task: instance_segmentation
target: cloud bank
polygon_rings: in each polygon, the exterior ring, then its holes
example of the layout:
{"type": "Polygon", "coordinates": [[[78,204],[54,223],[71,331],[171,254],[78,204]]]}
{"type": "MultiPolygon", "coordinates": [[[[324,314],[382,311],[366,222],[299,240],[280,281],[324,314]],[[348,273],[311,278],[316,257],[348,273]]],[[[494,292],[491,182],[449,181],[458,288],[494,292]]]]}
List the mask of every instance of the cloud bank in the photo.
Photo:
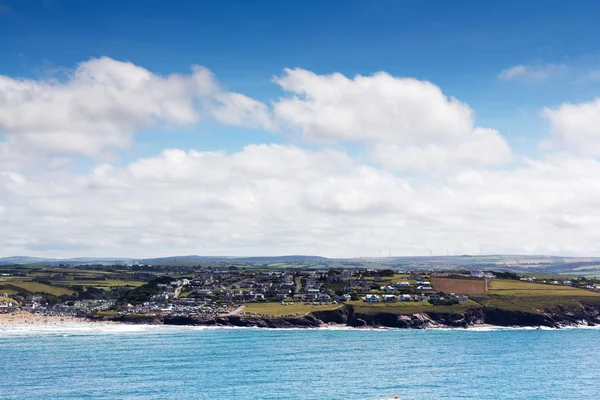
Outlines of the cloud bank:
{"type": "Polygon", "coordinates": [[[477,125],[474,109],[429,82],[379,73],[369,76],[320,75],[303,69],[287,69],[272,81],[282,89],[281,96],[267,103],[224,89],[209,69],[195,65],[188,74],[160,75],[130,63],[102,58],[81,62],[65,80],[32,80],[0,76],[0,216],[2,255],[22,254],[52,256],[155,256],[173,254],[239,255],[272,254],[318,254],[328,256],[374,256],[381,250],[391,250],[394,255],[426,255],[430,249],[457,254],[475,253],[483,246],[488,253],[598,254],[600,210],[597,206],[600,144],[597,139],[600,114],[598,100],[581,104],[566,104],[541,110],[551,125],[548,149],[537,160],[514,154],[499,130],[477,125]],[[171,148],[167,143],[180,127],[194,131],[204,118],[228,125],[268,131],[279,136],[281,144],[251,143],[237,152],[171,148]],[[132,145],[137,134],[151,128],[165,130],[166,149],[150,158],[106,162],[100,155],[132,145]],[[86,157],[94,166],[84,173],[67,162],[73,157],[86,157]],[[358,157],[349,149],[356,144],[363,145],[368,154],[358,157]],[[41,157],[44,165],[33,168],[26,167],[41,157]],[[285,142],[288,135],[297,135],[294,145],[285,142]]]}

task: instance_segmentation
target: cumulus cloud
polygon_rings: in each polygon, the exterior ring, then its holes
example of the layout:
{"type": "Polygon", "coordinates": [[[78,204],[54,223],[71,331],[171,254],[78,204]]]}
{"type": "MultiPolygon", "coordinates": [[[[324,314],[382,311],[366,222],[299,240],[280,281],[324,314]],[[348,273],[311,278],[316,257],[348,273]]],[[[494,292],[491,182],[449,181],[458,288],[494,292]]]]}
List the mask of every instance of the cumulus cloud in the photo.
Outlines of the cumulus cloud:
{"type": "Polygon", "coordinates": [[[544,145],[556,149],[561,149],[575,152],[578,154],[590,156],[596,156],[600,155],[600,97],[590,102],[574,104],[568,103],[563,104],[556,108],[546,108],[541,112],[551,123],[552,139],[544,145]]]}
{"type": "Polygon", "coordinates": [[[308,150],[293,146],[273,145],[250,145],[240,152],[230,153],[169,149],[156,156],[138,160],[124,166],[102,164],[86,175],[67,173],[29,177],[16,173],[0,174],[0,191],[3,195],[0,223],[11,228],[0,231],[5,254],[66,255],[119,255],[140,256],[193,253],[238,255],[307,253],[331,256],[356,256],[375,255],[382,248],[397,254],[428,254],[429,249],[449,248],[454,254],[475,253],[481,245],[491,252],[582,254],[593,250],[600,237],[597,228],[600,218],[597,202],[600,190],[595,183],[600,170],[599,161],[562,156],[541,161],[530,160],[515,170],[465,170],[437,180],[408,180],[381,169],[359,163],[341,150],[308,150]]]}
{"type": "Polygon", "coordinates": [[[565,65],[546,64],[538,65],[525,65],[521,64],[505,69],[499,73],[498,78],[502,80],[509,80],[518,79],[536,82],[540,82],[545,80],[554,75],[558,74],[567,70],[565,65]]]}
{"type": "Polygon", "coordinates": [[[223,92],[215,96],[214,100],[217,106],[211,108],[211,112],[214,118],[223,123],[230,125],[247,127],[271,131],[277,129],[277,124],[273,119],[269,108],[266,104],[239,93],[223,92]]]}
{"type": "Polygon", "coordinates": [[[473,133],[461,141],[449,144],[439,144],[434,142],[422,145],[403,145],[384,143],[376,143],[373,150],[375,158],[385,166],[392,169],[418,171],[425,173],[437,173],[454,169],[458,169],[500,165],[505,164],[513,159],[512,152],[507,144],[497,131],[490,129],[476,128],[473,133]]]}
{"type": "Polygon", "coordinates": [[[134,133],[152,126],[177,126],[195,124],[203,114],[209,114],[226,123],[262,126],[269,124],[266,106],[243,95],[224,91],[208,69],[193,65],[191,74],[174,74],[163,76],[129,62],[116,61],[106,56],[81,63],[65,80],[43,80],[17,79],[0,75],[0,132],[7,138],[5,143],[13,148],[14,152],[32,152],[58,154],[80,154],[92,157],[109,149],[129,147],[134,133]]]}
{"type": "Polygon", "coordinates": [[[189,74],[158,75],[133,64],[102,58],[81,63],[65,80],[27,80],[0,76],[0,194],[0,225],[9,228],[0,230],[3,255],[26,254],[45,256],[153,256],[191,253],[225,255],[284,254],[296,253],[347,256],[376,255],[382,248],[397,254],[429,254],[429,249],[448,248],[453,254],[474,253],[483,245],[487,252],[574,254],[593,253],[600,238],[597,177],[600,172],[599,153],[600,100],[582,104],[566,104],[543,111],[553,127],[553,146],[562,150],[539,160],[521,159],[509,168],[496,168],[516,159],[500,132],[476,125],[473,109],[429,82],[379,73],[369,76],[320,75],[301,69],[289,69],[273,80],[285,93],[270,104],[224,89],[209,70],[195,66],[189,74]],[[252,143],[239,152],[169,149],[149,158],[96,164],[89,173],[72,170],[63,155],[77,154],[92,157],[111,149],[127,147],[137,133],[151,127],[193,125],[205,116],[225,124],[286,133],[295,130],[314,147],[252,143]],[[51,155],[44,170],[28,171],[19,166],[34,152],[51,155]],[[360,161],[345,150],[345,143],[363,144],[372,158],[360,161]]]}
{"type": "MultiPolygon", "coordinates": [[[[474,113],[468,105],[446,95],[432,83],[409,78],[398,78],[385,73],[348,78],[340,74],[320,75],[301,69],[286,69],[283,75],[273,79],[285,92],[284,96],[269,105],[242,94],[223,90],[210,70],[193,65],[191,74],[173,74],[165,76],[153,73],[140,66],[104,57],[83,62],[63,80],[28,80],[0,76],[0,131],[5,137],[1,150],[5,153],[28,154],[33,158],[40,154],[97,156],[111,150],[129,147],[136,133],[150,127],[193,125],[206,114],[224,124],[274,131],[301,130],[304,139],[335,142],[362,141],[375,144],[373,155],[377,161],[396,168],[417,170],[455,168],[460,166],[497,164],[510,160],[510,150],[498,132],[474,127],[474,113]],[[410,162],[398,161],[396,154],[410,162]],[[418,156],[419,163],[411,162],[418,156]]],[[[13,165],[19,161],[17,156],[9,156],[4,163],[13,165]]]]}
{"type": "Polygon", "coordinates": [[[380,140],[409,143],[421,143],[433,140],[443,141],[468,134],[472,129],[472,110],[465,104],[455,99],[446,97],[439,88],[431,83],[410,78],[397,78],[385,73],[378,73],[372,76],[360,76],[350,79],[339,73],[328,75],[318,75],[302,69],[286,69],[283,76],[275,78],[274,81],[293,96],[281,99],[274,104],[274,112],[279,119],[301,129],[302,133],[309,139],[342,140],[380,140]]]}
{"type": "Polygon", "coordinates": [[[292,96],[284,97],[274,103],[274,112],[280,123],[299,128],[306,139],[326,141],[362,141],[374,143],[374,157],[389,167],[419,171],[451,169],[459,166],[498,164],[509,162],[512,158],[509,146],[497,131],[474,127],[474,112],[468,105],[444,94],[440,88],[430,82],[407,78],[398,78],[382,72],[369,76],[356,75],[352,80],[341,74],[323,75],[300,69],[286,69],[284,75],[273,80],[292,96]]]}

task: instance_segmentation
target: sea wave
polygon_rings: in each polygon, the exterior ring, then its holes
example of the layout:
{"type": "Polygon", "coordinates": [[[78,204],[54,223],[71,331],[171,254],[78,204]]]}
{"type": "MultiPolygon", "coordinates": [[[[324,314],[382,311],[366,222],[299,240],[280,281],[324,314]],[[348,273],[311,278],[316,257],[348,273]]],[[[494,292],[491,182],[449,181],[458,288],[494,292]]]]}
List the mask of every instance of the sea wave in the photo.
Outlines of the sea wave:
{"type": "MultiPolygon", "coordinates": [[[[327,325],[316,328],[272,328],[250,327],[218,326],[185,326],[105,323],[97,322],[79,322],[50,325],[44,324],[12,324],[0,325],[0,337],[4,338],[43,335],[68,336],[79,335],[109,335],[132,334],[169,334],[190,331],[223,330],[257,330],[280,331],[361,331],[377,332],[398,331],[407,331],[407,329],[378,327],[358,328],[342,325],[327,325]]],[[[544,327],[510,327],[485,325],[487,326],[473,326],[466,328],[438,327],[423,329],[417,331],[482,332],[487,332],[531,330],[558,331],[568,329],[600,329],[600,326],[577,325],[558,328],[544,327]]]]}

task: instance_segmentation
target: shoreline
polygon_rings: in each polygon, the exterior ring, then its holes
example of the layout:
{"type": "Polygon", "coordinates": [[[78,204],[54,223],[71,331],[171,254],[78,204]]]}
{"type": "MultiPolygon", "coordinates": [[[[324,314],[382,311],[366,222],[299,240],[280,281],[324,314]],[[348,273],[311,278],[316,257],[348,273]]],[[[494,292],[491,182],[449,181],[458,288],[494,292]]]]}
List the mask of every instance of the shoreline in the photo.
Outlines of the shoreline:
{"type": "Polygon", "coordinates": [[[566,329],[600,329],[599,325],[576,324],[557,327],[537,326],[523,326],[517,325],[507,326],[488,324],[471,324],[467,326],[450,326],[442,325],[424,326],[416,328],[406,328],[379,326],[372,325],[356,327],[341,323],[323,323],[318,326],[298,326],[274,327],[253,325],[243,326],[208,324],[158,324],[154,323],[104,320],[97,320],[80,317],[58,316],[49,316],[37,314],[26,311],[17,311],[9,313],[0,314],[0,330],[23,327],[73,327],[77,326],[81,327],[106,326],[148,327],[191,328],[218,329],[235,329],[300,330],[352,330],[359,331],[363,330],[374,331],[405,330],[440,330],[463,331],[486,331],[509,330],[551,330],[555,331],[566,329]]]}
{"type": "Polygon", "coordinates": [[[54,316],[35,314],[28,311],[15,311],[13,312],[0,314],[0,327],[8,325],[39,325],[43,326],[52,325],[70,324],[83,323],[89,323],[93,322],[86,318],[67,316],[54,316]]]}

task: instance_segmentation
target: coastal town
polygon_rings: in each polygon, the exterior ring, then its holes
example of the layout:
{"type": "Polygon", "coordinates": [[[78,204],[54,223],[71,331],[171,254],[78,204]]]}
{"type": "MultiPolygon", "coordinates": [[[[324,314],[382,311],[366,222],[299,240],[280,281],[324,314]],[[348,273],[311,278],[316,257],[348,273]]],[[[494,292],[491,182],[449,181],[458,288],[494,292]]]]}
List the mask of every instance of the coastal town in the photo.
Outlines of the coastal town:
{"type": "MultiPolygon", "coordinates": [[[[401,314],[413,310],[436,310],[435,307],[474,306],[471,295],[479,296],[487,294],[488,286],[497,276],[493,271],[415,271],[365,268],[329,269],[288,269],[242,268],[232,265],[190,268],[171,275],[168,267],[145,271],[147,281],[117,281],[115,277],[131,279],[140,275],[131,271],[120,270],[118,274],[103,266],[94,271],[89,265],[85,267],[30,269],[4,267],[0,284],[0,313],[26,311],[32,314],[53,317],[74,317],[101,320],[147,321],[157,318],[189,318],[197,321],[228,317],[273,319],[301,317],[314,311],[335,310],[345,304],[372,310],[384,309],[401,314]],[[80,280],[84,273],[88,281],[80,280]]],[[[570,278],[542,279],[534,276],[500,273],[504,278],[510,277],[511,281],[529,284],[575,288],[596,292],[600,290],[600,283],[584,278],[570,278]]]]}

